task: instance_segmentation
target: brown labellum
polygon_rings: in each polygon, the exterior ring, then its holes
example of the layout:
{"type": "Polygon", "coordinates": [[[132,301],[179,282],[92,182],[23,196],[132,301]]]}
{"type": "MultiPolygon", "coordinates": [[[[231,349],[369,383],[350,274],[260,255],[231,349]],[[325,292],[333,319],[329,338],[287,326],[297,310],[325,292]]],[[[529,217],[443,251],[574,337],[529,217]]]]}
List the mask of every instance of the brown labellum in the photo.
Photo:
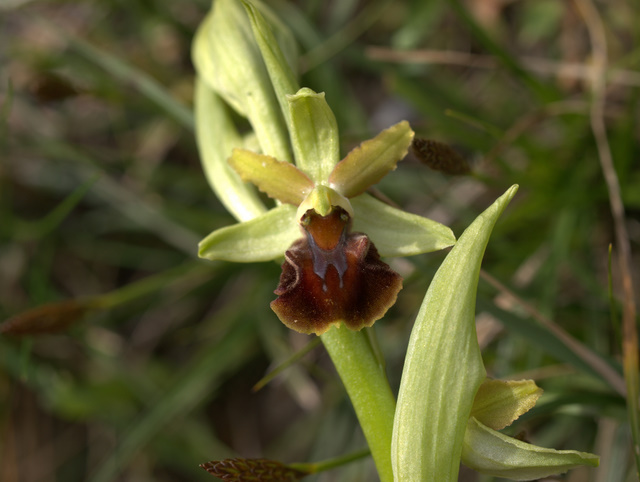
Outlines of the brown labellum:
{"type": "Polygon", "coordinates": [[[312,210],[307,211],[301,220],[306,236],[295,242],[286,253],[279,285],[275,292],[279,297],[270,304],[273,310],[287,327],[299,332],[321,334],[328,330],[332,324],[343,322],[349,329],[356,330],[370,326],[384,315],[388,308],[393,305],[402,286],[402,278],[381,260],[376,248],[364,233],[349,233],[351,221],[346,211],[339,207],[334,207],[328,215],[323,217],[312,210]]]}
{"type": "Polygon", "coordinates": [[[277,461],[265,459],[251,459],[235,458],[208,462],[199,466],[206,470],[206,471],[224,481],[239,482],[296,482],[308,474],[306,473],[289,467],[277,461]]]}
{"type": "Polygon", "coordinates": [[[413,154],[423,163],[433,170],[439,171],[449,175],[461,175],[469,173],[471,170],[469,163],[458,153],[446,144],[431,140],[417,137],[413,139],[411,147],[413,154]]]}

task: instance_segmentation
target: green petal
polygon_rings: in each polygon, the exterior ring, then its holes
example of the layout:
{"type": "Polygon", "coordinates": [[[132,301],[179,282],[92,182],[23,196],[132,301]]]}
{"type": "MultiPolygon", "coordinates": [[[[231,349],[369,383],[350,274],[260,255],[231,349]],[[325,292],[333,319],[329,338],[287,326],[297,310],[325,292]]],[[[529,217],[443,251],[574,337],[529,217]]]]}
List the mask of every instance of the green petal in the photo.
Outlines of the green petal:
{"type": "Polygon", "coordinates": [[[396,482],[434,481],[443,482],[454,482],[458,480],[459,465],[465,431],[475,395],[486,375],[477,339],[475,324],[476,291],[482,257],[495,222],[516,191],[518,186],[513,186],[466,229],[444,261],[431,282],[412,331],[402,376],[395,418],[392,445],[392,462],[396,482]]]}
{"type": "MultiPolygon", "coordinates": [[[[259,48],[254,38],[249,19],[241,3],[236,0],[216,0],[211,11],[199,27],[194,40],[192,55],[198,74],[228,103],[239,113],[248,118],[258,138],[263,152],[285,161],[291,161],[288,135],[285,122],[259,48]]],[[[287,37],[281,36],[278,40],[282,41],[287,37]]]]}
{"type": "Polygon", "coordinates": [[[536,402],[542,393],[542,389],[538,388],[533,380],[511,380],[507,381],[486,379],[480,387],[475,397],[471,415],[485,425],[494,430],[499,430],[509,425],[515,420],[535,406],[536,402]]]}
{"type": "Polygon", "coordinates": [[[595,455],[571,450],[561,451],[540,447],[520,441],[490,429],[472,417],[468,423],[464,438],[462,461],[465,465],[482,473],[488,475],[516,480],[533,480],[565,472],[570,469],[583,465],[598,467],[600,458],[595,455]]]}
{"type": "Polygon", "coordinates": [[[339,141],[337,124],[334,114],[325,99],[325,93],[316,93],[307,88],[302,88],[294,95],[287,96],[291,114],[291,120],[290,133],[297,166],[308,174],[317,184],[325,182],[339,159],[339,141]]]}
{"type": "Polygon", "coordinates": [[[279,161],[272,157],[255,153],[244,149],[234,149],[232,154],[228,161],[231,166],[241,176],[242,180],[253,183],[263,192],[275,199],[298,206],[312,190],[314,186],[313,182],[301,171],[292,164],[279,161]]]}
{"type": "Polygon", "coordinates": [[[394,208],[378,200],[367,194],[363,194],[350,200],[355,214],[354,218],[353,231],[360,231],[366,233],[375,245],[381,256],[410,256],[442,249],[455,244],[455,237],[450,228],[432,220],[394,208]]]}
{"type": "Polygon", "coordinates": [[[222,228],[213,232],[199,243],[199,256],[211,260],[224,260],[234,262],[257,262],[273,260],[282,257],[284,253],[294,241],[302,236],[298,225],[295,219],[296,208],[290,205],[283,204],[252,220],[222,228]]]}
{"type": "Polygon", "coordinates": [[[208,182],[226,209],[240,221],[246,221],[264,213],[266,209],[253,186],[243,183],[239,175],[228,165],[226,161],[233,148],[242,145],[242,141],[231,120],[221,100],[206,83],[198,79],[196,83],[195,100],[196,136],[202,164],[208,182]]]}
{"type": "Polygon", "coordinates": [[[359,195],[371,186],[377,183],[390,171],[395,169],[398,162],[406,156],[414,134],[407,121],[403,121],[383,131],[372,139],[363,142],[336,165],[329,177],[330,185],[348,198],[359,195]]]}

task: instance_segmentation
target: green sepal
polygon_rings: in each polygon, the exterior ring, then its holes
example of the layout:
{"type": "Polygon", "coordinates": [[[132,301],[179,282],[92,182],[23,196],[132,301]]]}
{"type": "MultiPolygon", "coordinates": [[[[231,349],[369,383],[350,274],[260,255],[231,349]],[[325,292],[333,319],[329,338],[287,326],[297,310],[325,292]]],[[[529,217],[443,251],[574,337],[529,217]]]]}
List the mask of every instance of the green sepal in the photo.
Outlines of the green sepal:
{"type": "Polygon", "coordinates": [[[302,237],[299,227],[295,219],[296,207],[287,204],[283,204],[251,220],[216,230],[202,240],[199,244],[198,255],[202,258],[235,262],[258,262],[274,260],[282,257],[284,253],[296,239],[302,237]]]}
{"type": "Polygon", "coordinates": [[[329,175],[339,160],[339,138],[337,124],[334,114],[325,99],[325,93],[317,93],[307,88],[302,88],[294,95],[287,96],[291,117],[290,134],[297,166],[311,177],[316,184],[325,183],[329,175]]]}
{"type": "Polygon", "coordinates": [[[353,231],[365,232],[375,245],[380,255],[389,257],[400,256],[410,256],[442,249],[455,244],[455,237],[450,228],[432,220],[394,208],[378,200],[367,194],[363,194],[350,200],[354,211],[353,231]]]}
{"type": "Polygon", "coordinates": [[[476,291],[482,257],[495,222],[517,190],[517,186],[513,186],[468,227],[447,256],[434,277],[428,289],[411,334],[403,371],[394,421],[392,456],[395,482],[431,481],[454,482],[458,480],[459,465],[465,431],[475,395],[486,375],[477,339],[475,324],[476,291]]]}
{"type": "Polygon", "coordinates": [[[297,206],[301,203],[312,190],[314,186],[313,182],[301,171],[292,164],[280,161],[270,156],[260,154],[244,149],[234,149],[227,163],[239,174],[243,181],[255,184],[260,191],[264,192],[272,198],[297,206]]]}
{"type": "Polygon", "coordinates": [[[294,39],[287,28],[273,15],[269,15],[269,23],[262,14],[268,15],[269,11],[263,8],[262,13],[250,2],[242,1],[250,21],[256,42],[260,50],[289,131],[292,129],[291,116],[286,97],[298,91],[299,87],[293,67],[297,52],[294,39]],[[284,32],[289,34],[285,41],[277,41],[269,24],[280,27],[275,30],[282,36],[284,32]]]}
{"type": "Polygon", "coordinates": [[[231,120],[221,99],[207,84],[200,79],[196,79],[195,100],[196,137],[205,176],[218,198],[229,212],[240,221],[246,221],[266,212],[266,208],[260,199],[254,187],[243,182],[238,174],[228,165],[226,161],[233,148],[242,145],[242,140],[231,120]]]}
{"type": "Polygon", "coordinates": [[[288,135],[285,122],[259,48],[255,40],[248,17],[241,3],[236,0],[215,0],[211,11],[198,28],[193,45],[192,56],[198,75],[241,115],[247,117],[257,135],[263,153],[270,155],[285,161],[291,161],[288,135]]]}
{"type": "Polygon", "coordinates": [[[507,426],[535,406],[536,402],[542,393],[542,389],[537,386],[533,380],[498,380],[486,379],[479,388],[474,401],[471,415],[488,427],[494,430],[500,430],[507,426]]]}
{"type": "Polygon", "coordinates": [[[387,173],[396,168],[397,163],[405,157],[415,134],[407,121],[403,121],[381,132],[375,137],[363,142],[357,147],[350,151],[346,157],[335,166],[329,177],[330,186],[349,198],[359,195],[371,186],[379,182],[387,173]]]}
{"type": "Polygon", "coordinates": [[[462,463],[471,468],[487,475],[515,480],[534,480],[565,472],[570,469],[584,465],[595,467],[599,466],[599,457],[595,455],[571,450],[556,450],[537,446],[523,442],[495,431],[482,424],[472,416],[468,421],[464,439],[462,454],[462,463]]]}

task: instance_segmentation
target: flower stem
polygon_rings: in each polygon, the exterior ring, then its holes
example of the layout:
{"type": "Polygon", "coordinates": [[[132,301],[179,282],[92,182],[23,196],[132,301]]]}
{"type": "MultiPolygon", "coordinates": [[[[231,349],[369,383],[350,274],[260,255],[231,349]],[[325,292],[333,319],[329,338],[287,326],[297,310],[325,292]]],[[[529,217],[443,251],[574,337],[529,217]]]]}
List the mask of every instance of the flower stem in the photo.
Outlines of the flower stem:
{"type": "Polygon", "coordinates": [[[346,465],[352,462],[368,456],[371,454],[370,450],[367,448],[349,454],[314,463],[296,463],[288,464],[288,467],[305,472],[309,474],[313,474],[329,470],[346,465]]]}
{"type": "Polygon", "coordinates": [[[393,476],[390,451],[395,409],[395,399],[388,382],[384,369],[380,364],[364,330],[357,332],[349,330],[344,327],[334,327],[320,336],[341,378],[353,405],[375,462],[381,482],[393,482],[393,476]]]}

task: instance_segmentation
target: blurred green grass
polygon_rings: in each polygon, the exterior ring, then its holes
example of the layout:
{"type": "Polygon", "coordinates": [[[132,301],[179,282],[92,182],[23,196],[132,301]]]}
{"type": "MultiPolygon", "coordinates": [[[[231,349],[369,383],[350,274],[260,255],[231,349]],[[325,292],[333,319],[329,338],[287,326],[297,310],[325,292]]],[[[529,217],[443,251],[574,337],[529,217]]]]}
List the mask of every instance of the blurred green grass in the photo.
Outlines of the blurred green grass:
{"type": "MultiPolygon", "coordinates": [[[[195,261],[196,242],[210,231],[233,221],[211,193],[199,165],[189,109],[194,77],[189,52],[193,32],[209,7],[208,2],[108,1],[95,2],[0,2],[0,147],[0,319],[46,303],[115,293],[110,309],[98,311],[65,333],[25,339],[0,338],[0,481],[212,480],[197,464],[234,455],[274,457],[285,462],[319,460],[357,450],[365,444],[347,399],[322,347],[316,349],[257,394],[250,389],[265,374],[309,341],[307,337],[287,332],[267,306],[280,273],[277,264],[236,265],[195,261]]],[[[614,240],[608,198],[589,121],[589,78],[572,66],[590,67],[591,49],[583,20],[573,4],[548,0],[513,2],[423,2],[418,0],[349,2],[268,2],[297,35],[303,55],[301,84],[326,93],[339,122],[344,152],[388,125],[407,118],[419,135],[451,144],[474,165],[474,175],[456,178],[431,171],[409,156],[379,189],[408,210],[446,222],[458,233],[511,183],[521,184],[520,192],[496,227],[482,267],[618,371],[620,358],[620,331],[610,320],[607,287],[607,246],[614,240]],[[436,62],[406,62],[401,56],[418,49],[439,52],[436,62]],[[452,52],[468,56],[461,63],[452,52]]],[[[634,480],[624,399],[550,331],[489,284],[482,282],[478,298],[478,329],[489,374],[495,377],[531,376],[547,391],[536,408],[512,428],[537,444],[595,452],[602,456],[600,469],[574,472],[566,480],[613,481],[634,480]]],[[[638,5],[615,0],[596,4],[606,26],[610,69],[605,117],[625,205],[633,252],[640,242],[639,56],[638,5]]],[[[406,281],[397,305],[376,326],[392,383],[397,386],[412,320],[443,253],[391,261],[406,281]]],[[[365,461],[309,479],[319,481],[373,481],[372,462],[365,461]]],[[[488,480],[464,471],[464,480],[488,480]]],[[[638,275],[637,253],[632,268],[638,275]]]]}

